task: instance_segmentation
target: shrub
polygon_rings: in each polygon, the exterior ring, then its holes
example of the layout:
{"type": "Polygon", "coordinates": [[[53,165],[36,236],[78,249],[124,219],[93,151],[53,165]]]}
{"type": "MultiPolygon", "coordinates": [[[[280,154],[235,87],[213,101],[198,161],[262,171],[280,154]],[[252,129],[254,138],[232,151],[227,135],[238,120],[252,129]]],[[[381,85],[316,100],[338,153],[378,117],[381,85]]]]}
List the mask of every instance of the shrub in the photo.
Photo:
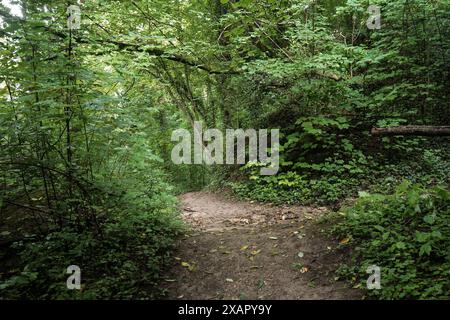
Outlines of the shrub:
{"type": "Polygon", "coordinates": [[[369,291],[369,295],[384,299],[447,299],[450,295],[450,228],[449,224],[450,218],[449,202],[450,195],[447,189],[443,187],[436,187],[425,189],[419,185],[404,181],[392,195],[386,195],[361,193],[358,201],[351,207],[343,211],[345,219],[334,228],[334,233],[345,239],[349,239],[349,244],[354,247],[354,253],[351,264],[340,267],[340,273],[355,282],[357,287],[366,287],[367,276],[366,271],[368,266],[377,264],[381,269],[381,290],[369,291]]]}
{"type": "Polygon", "coordinates": [[[297,203],[306,204],[310,203],[325,204],[334,203],[355,192],[359,183],[357,179],[352,178],[342,179],[334,175],[313,179],[307,176],[303,176],[295,172],[281,173],[275,176],[261,176],[256,172],[252,172],[255,168],[248,165],[244,168],[246,170],[251,169],[251,174],[249,180],[244,182],[231,183],[231,187],[234,193],[242,198],[256,200],[260,202],[270,202],[278,204],[293,204],[297,203]]]}
{"type": "Polygon", "coordinates": [[[173,201],[169,201],[168,195],[158,192],[151,197],[143,198],[129,192],[123,195],[108,198],[108,207],[104,206],[97,208],[98,212],[105,211],[97,232],[86,226],[83,230],[69,225],[60,230],[49,233],[45,237],[29,243],[18,242],[13,245],[20,258],[20,271],[13,274],[0,283],[0,293],[2,298],[17,299],[114,299],[156,298],[160,293],[158,287],[161,271],[168,262],[178,233],[182,230],[182,225],[177,216],[173,201]],[[69,276],[66,272],[69,265],[78,265],[81,269],[81,290],[67,290],[66,281],[69,276]]]}

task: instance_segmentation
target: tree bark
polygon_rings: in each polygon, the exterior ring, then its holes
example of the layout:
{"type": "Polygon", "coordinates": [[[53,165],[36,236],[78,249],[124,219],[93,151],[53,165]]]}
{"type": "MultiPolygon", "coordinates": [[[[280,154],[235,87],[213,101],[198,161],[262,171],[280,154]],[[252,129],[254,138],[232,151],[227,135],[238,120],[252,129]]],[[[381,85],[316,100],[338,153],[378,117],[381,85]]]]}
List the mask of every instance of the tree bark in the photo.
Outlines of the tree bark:
{"type": "Polygon", "coordinates": [[[450,136],[450,126],[425,126],[410,125],[406,126],[400,126],[385,128],[373,128],[371,132],[373,136],[395,136],[399,135],[420,136],[450,136]]]}

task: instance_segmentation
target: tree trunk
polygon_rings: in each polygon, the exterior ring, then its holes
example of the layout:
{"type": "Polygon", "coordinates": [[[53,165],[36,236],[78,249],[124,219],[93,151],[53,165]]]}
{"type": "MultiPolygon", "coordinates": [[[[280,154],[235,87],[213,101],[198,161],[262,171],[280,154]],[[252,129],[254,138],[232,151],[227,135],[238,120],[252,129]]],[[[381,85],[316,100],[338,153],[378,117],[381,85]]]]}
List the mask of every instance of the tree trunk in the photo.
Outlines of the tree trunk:
{"type": "Polygon", "coordinates": [[[421,126],[410,125],[406,126],[400,126],[385,128],[372,128],[372,135],[377,136],[395,136],[399,135],[422,136],[450,136],[450,126],[421,126]]]}

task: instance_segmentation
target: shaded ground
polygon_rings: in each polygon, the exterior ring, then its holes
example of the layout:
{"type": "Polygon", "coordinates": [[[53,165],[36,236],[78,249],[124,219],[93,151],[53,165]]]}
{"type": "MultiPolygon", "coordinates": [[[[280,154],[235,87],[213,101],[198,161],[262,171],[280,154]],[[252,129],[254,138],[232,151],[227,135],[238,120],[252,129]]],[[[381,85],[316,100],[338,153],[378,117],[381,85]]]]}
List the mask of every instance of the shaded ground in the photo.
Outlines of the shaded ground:
{"type": "Polygon", "coordinates": [[[338,243],[334,243],[321,235],[320,226],[315,221],[328,209],[297,206],[288,206],[282,207],[229,200],[223,195],[200,192],[183,194],[180,198],[184,221],[192,226],[192,231],[179,241],[175,264],[166,276],[165,285],[168,299],[360,299],[360,291],[348,288],[346,284],[336,279],[334,271],[343,258],[336,250],[338,243]]]}

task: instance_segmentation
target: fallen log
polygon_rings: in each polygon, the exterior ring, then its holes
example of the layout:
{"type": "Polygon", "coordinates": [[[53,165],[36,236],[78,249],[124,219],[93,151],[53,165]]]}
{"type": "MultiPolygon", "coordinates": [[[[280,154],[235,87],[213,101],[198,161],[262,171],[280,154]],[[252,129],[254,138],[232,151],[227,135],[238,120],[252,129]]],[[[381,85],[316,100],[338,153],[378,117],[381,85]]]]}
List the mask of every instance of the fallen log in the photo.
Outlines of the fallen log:
{"type": "Polygon", "coordinates": [[[450,136],[450,126],[430,126],[410,125],[405,126],[398,126],[386,128],[373,128],[371,132],[373,136],[396,136],[400,135],[417,136],[450,136]]]}

